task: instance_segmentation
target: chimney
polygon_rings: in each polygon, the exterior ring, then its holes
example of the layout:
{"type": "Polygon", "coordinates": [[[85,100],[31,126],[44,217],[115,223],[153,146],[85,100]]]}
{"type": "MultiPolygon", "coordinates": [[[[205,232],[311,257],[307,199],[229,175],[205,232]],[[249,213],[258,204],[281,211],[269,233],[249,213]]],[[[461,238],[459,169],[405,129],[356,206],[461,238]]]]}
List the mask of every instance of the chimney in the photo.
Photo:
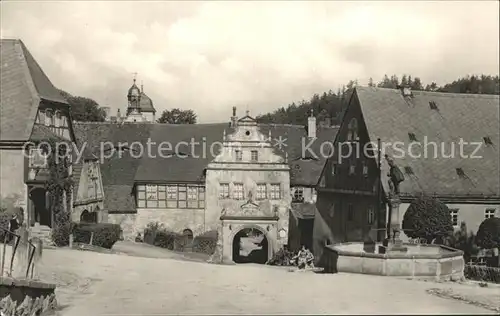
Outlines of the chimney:
{"type": "Polygon", "coordinates": [[[231,123],[230,126],[232,127],[236,127],[238,119],[238,117],[236,115],[236,106],[233,106],[232,111],[231,123]]]}
{"type": "Polygon", "coordinates": [[[109,107],[105,106],[107,107],[102,107],[103,113],[104,111],[106,121],[109,121],[110,107],[109,107]]]}
{"type": "Polygon", "coordinates": [[[313,110],[311,108],[311,114],[308,118],[308,130],[307,128],[309,138],[316,138],[316,119],[313,114],[313,110]]]}

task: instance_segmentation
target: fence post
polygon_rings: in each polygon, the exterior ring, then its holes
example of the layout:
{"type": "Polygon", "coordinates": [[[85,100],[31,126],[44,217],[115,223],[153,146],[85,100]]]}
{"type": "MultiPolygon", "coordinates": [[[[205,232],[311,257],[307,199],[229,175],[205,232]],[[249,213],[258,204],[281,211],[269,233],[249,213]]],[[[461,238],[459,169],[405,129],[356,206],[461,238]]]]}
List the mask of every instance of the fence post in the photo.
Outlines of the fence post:
{"type": "Polygon", "coordinates": [[[13,277],[21,278],[25,277],[29,262],[29,243],[28,241],[29,235],[28,231],[24,225],[18,229],[19,240],[18,247],[13,255],[14,259],[11,265],[11,273],[13,277]]]}
{"type": "Polygon", "coordinates": [[[91,232],[90,241],[89,240],[89,245],[92,245],[93,243],[93,238],[94,234],[95,233],[91,232]]]}
{"type": "Polygon", "coordinates": [[[1,269],[0,276],[3,276],[4,273],[5,261],[6,247],[9,234],[9,233],[5,231],[4,241],[3,246],[1,262],[1,269]]]}
{"type": "Polygon", "coordinates": [[[73,247],[73,240],[74,238],[72,232],[69,236],[69,248],[72,249],[73,247]]]}

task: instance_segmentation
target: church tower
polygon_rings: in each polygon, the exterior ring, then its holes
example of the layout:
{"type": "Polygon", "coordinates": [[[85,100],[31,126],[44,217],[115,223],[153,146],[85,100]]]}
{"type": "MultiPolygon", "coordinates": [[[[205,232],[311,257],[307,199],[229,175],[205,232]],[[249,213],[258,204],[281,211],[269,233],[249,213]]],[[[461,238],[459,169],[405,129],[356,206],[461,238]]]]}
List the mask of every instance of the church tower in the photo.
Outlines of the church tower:
{"type": "Polygon", "coordinates": [[[139,112],[140,107],[141,93],[140,89],[137,87],[136,82],[136,78],[134,78],[133,81],[133,85],[129,88],[127,96],[128,101],[128,105],[126,114],[127,116],[133,112],[139,112]]]}

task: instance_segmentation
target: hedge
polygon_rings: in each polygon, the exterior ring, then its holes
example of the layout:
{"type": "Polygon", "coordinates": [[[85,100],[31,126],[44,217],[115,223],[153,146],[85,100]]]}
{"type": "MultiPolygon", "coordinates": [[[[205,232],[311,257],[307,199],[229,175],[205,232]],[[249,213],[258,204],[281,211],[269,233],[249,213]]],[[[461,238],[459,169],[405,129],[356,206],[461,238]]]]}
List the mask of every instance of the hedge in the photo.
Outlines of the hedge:
{"type": "Polygon", "coordinates": [[[73,223],[73,230],[74,242],[79,243],[85,243],[89,245],[91,236],[93,232],[92,246],[93,245],[109,249],[119,240],[121,233],[121,229],[120,225],[116,224],[104,223],[73,223]]]}
{"type": "Polygon", "coordinates": [[[203,234],[196,236],[193,241],[193,251],[196,252],[211,255],[215,252],[216,247],[218,238],[218,232],[214,230],[212,231],[208,231],[203,234]]]}
{"type": "Polygon", "coordinates": [[[468,279],[479,281],[487,282],[500,283],[500,268],[489,267],[485,266],[474,265],[466,264],[464,271],[464,276],[468,279]]]}

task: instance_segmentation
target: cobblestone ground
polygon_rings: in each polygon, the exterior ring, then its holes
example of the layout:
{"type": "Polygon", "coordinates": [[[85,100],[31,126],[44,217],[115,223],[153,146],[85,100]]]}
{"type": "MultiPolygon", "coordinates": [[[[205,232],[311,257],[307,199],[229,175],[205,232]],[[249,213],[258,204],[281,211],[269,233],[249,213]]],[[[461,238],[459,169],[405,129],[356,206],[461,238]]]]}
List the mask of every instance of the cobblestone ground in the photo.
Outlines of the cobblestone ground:
{"type": "Polygon", "coordinates": [[[481,314],[494,312],[455,300],[441,298],[426,293],[426,289],[465,286],[457,284],[441,284],[383,277],[349,274],[335,274],[293,273],[281,268],[253,265],[222,266],[164,258],[145,258],[113,254],[102,254],[72,250],[57,249],[44,252],[42,276],[45,280],[52,280],[58,283],[57,296],[62,309],[59,314],[64,316],[199,314],[302,314],[375,313],[385,314],[406,313],[466,313],[481,314]]]}

